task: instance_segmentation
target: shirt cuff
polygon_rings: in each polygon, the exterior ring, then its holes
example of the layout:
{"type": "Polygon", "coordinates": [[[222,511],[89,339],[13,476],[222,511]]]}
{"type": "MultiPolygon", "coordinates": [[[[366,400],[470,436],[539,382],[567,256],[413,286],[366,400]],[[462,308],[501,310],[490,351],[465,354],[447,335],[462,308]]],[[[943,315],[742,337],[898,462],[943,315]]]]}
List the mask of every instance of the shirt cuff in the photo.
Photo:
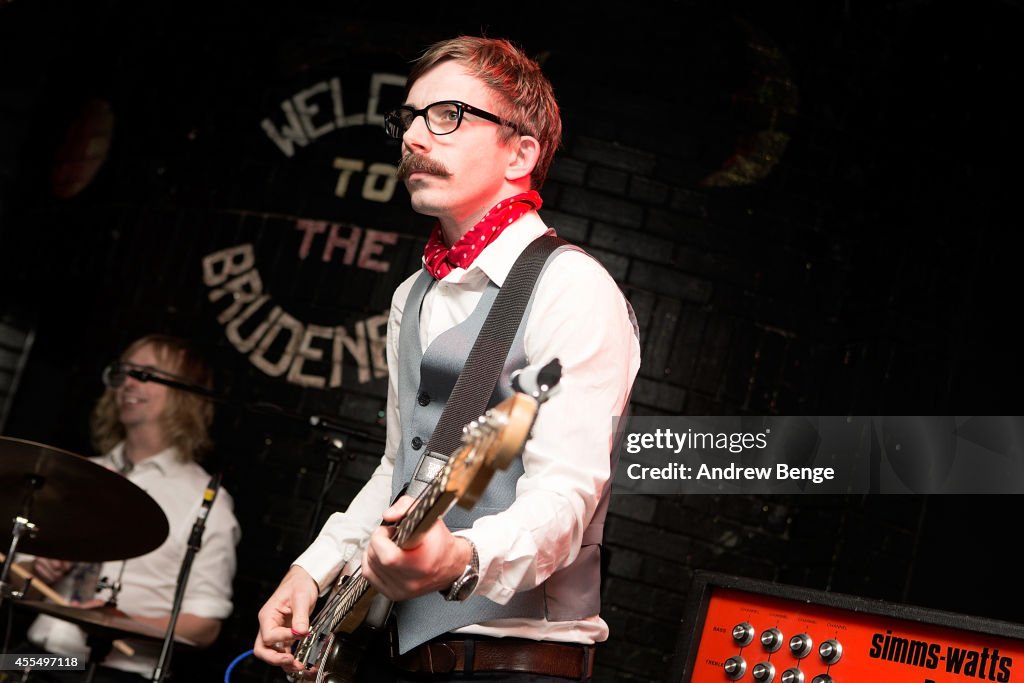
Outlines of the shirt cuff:
{"type": "Polygon", "coordinates": [[[307,572],[317,583],[321,596],[328,592],[337,576],[346,562],[351,551],[347,549],[340,550],[332,545],[328,539],[317,538],[292,564],[297,565],[307,572]]]}
{"type": "Polygon", "coordinates": [[[454,536],[461,536],[472,542],[477,550],[479,565],[479,582],[471,595],[484,597],[498,604],[503,605],[507,604],[515,594],[514,590],[500,584],[492,574],[497,574],[497,566],[493,573],[490,568],[494,562],[494,552],[487,547],[486,540],[481,540],[473,535],[470,530],[463,531],[453,532],[454,536]]]}

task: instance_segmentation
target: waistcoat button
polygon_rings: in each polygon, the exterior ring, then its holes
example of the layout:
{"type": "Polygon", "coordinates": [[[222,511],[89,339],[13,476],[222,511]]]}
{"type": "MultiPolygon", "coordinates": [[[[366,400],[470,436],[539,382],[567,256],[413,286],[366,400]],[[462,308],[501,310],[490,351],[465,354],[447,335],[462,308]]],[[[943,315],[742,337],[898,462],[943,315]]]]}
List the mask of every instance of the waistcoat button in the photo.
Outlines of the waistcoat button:
{"type": "Polygon", "coordinates": [[[413,450],[419,450],[423,445],[423,440],[417,436],[412,438],[411,443],[413,450]]]}

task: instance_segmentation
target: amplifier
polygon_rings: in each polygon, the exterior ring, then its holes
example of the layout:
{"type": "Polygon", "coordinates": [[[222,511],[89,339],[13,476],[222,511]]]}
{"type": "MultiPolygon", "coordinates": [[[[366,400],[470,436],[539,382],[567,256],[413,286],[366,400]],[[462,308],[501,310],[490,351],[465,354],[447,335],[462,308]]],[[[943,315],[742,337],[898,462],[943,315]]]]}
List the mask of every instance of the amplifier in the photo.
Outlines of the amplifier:
{"type": "Polygon", "coordinates": [[[734,680],[758,683],[974,683],[981,681],[1024,683],[1024,626],[1019,624],[698,570],[688,600],[671,680],[680,683],[727,683],[734,680]]]}

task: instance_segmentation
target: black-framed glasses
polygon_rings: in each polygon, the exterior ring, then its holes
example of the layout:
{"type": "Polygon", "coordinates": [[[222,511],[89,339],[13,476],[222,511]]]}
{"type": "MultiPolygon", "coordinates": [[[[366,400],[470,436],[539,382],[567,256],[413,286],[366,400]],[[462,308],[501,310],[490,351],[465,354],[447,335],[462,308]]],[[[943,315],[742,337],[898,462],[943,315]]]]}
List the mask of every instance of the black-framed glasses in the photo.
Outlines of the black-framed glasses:
{"type": "Polygon", "coordinates": [[[413,123],[416,117],[423,116],[429,131],[435,135],[445,135],[453,133],[461,125],[465,112],[486,120],[516,129],[514,124],[491,113],[460,101],[448,100],[432,103],[419,110],[405,104],[385,114],[384,119],[385,132],[391,137],[400,139],[413,123]]]}

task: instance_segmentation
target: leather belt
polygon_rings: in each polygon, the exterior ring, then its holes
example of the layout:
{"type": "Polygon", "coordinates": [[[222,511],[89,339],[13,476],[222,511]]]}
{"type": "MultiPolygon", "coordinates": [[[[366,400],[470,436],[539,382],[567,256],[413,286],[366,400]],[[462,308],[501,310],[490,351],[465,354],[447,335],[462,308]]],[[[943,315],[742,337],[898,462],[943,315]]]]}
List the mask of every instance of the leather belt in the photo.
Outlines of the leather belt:
{"type": "Polygon", "coordinates": [[[484,639],[466,638],[428,641],[405,654],[393,658],[395,665],[405,671],[415,673],[444,673],[511,672],[554,676],[585,681],[593,674],[594,646],[510,638],[484,639]]]}

